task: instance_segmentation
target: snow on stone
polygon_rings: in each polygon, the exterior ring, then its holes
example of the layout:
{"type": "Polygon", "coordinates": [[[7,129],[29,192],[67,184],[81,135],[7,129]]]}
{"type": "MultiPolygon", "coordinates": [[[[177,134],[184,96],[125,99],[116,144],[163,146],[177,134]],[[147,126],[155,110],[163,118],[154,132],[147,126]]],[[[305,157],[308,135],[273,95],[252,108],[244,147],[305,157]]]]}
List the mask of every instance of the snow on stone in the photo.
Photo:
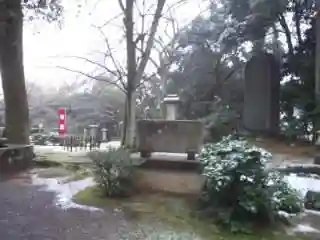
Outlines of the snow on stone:
{"type": "Polygon", "coordinates": [[[296,176],[295,174],[292,174],[288,176],[285,176],[285,179],[292,187],[301,192],[301,193],[304,197],[309,190],[317,192],[320,192],[320,179],[315,179],[313,178],[296,176]]]}
{"type": "Polygon", "coordinates": [[[174,94],[170,94],[166,96],[163,101],[166,102],[170,101],[175,102],[181,101],[180,100],[179,96],[178,96],[174,94]]]}

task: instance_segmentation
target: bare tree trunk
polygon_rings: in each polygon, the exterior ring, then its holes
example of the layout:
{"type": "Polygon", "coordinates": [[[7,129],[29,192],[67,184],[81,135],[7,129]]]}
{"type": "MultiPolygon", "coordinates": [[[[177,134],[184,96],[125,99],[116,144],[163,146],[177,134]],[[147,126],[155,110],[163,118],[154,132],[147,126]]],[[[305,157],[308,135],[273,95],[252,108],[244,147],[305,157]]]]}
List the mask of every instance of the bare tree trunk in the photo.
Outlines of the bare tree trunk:
{"type": "Polygon", "coordinates": [[[124,18],[126,34],[127,56],[127,100],[126,119],[127,121],[125,137],[123,141],[125,146],[130,148],[134,147],[135,138],[136,134],[136,100],[137,94],[136,89],[139,85],[144,73],[154,42],[155,35],[158,27],[165,1],[166,0],[158,0],[156,9],[151,26],[149,35],[146,44],[146,48],[142,50],[142,59],[137,67],[136,54],[136,46],[137,42],[134,38],[134,28],[133,30],[134,23],[133,10],[134,4],[132,0],[126,0],[126,4],[125,8],[120,0],[120,6],[123,10],[125,14],[125,20],[124,18]]]}
{"type": "Polygon", "coordinates": [[[137,94],[135,90],[133,90],[130,99],[128,102],[127,110],[128,110],[127,128],[126,137],[126,143],[125,145],[130,148],[134,148],[135,146],[136,128],[136,104],[137,94]]]}
{"type": "Polygon", "coordinates": [[[21,0],[6,0],[2,3],[0,3],[2,9],[1,13],[5,15],[4,17],[5,21],[1,23],[0,50],[0,66],[2,82],[4,94],[6,130],[7,137],[10,143],[21,144],[29,144],[29,114],[27,96],[25,82],[23,60],[23,43],[22,39],[23,31],[23,18],[21,4],[21,0]]]}
{"type": "Polygon", "coordinates": [[[128,118],[127,114],[128,110],[127,111],[128,106],[127,108],[128,105],[127,100],[128,100],[126,96],[125,105],[124,119],[121,131],[121,146],[125,146],[126,134],[127,128],[126,130],[127,126],[127,116],[128,118]]]}
{"type": "Polygon", "coordinates": [[[301,22],[300,24],[302,14],[301,11],[301,7],[300,3],[297,2],[299,1],[295,1],[295,9],[294,7],[295,15],[295,20],[294,18],[295,24],[296,32],[298,40],[299,45],[301,45],[303,42],[302,34],[301,29],[301,22]]]}
{"type": "Polygon", "coordinates": [[[292,41],[291,32],[285,18],[283,14],[282,13],[279,17],[279,20],[280,24],[284,31],[286,37],[288,48],[289,54],[292,56],[294,52],[294,49],[292,41]]]}
{"type": "Polygon", "coordinates": [[[125,111],[126,117],[126,122],[124,144],[128,147],[133,147],[135,134],[135,122],[136,114],[135,104],[136,100],[135,97],[136,83],[135,79],[136,71],[136,46],[133,37],[134,26],[133,17],[133,0],[126,0],[125,17],[126,40],[127,50],[127,98],[126,113],[125,111]]]}
{"type": "MultiPolygon", "coordinates": [[[[316,61],[315,68],[315,95],[317,106],[320,106],[320,2],[318,1],[316,1],[316,8],[317,12],[316,19],[316,56],[315,63],[316,61]]],[[[315,135],[318,135],[318,132],[320,128],[320,117],[318,114],[315,116],[314,123],[314,127],[317,134],[315,135]]],[[[319,136],[315,137],[318,138],[319,136]]]]}

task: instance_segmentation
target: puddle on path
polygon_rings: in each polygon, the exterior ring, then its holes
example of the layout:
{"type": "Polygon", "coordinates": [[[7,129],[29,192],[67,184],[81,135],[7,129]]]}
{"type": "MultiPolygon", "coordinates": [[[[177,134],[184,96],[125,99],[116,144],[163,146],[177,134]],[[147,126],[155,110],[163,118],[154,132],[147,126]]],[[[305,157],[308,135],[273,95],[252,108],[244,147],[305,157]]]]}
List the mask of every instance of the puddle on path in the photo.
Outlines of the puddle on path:
{"type": "Polygon", "coordinates": [[[41,186],[40,191],[45,191],[54,192],[56,195],[54,200],[54,204],[59,207],[63,209],[77,208],[92,211],[104,211],[101,209],[89,206],[82,205],[75,203],[72,199],[74,195],[87,188],[95,185],[93,178],[89,178],[81,180],[69,182],[65,182],[66,178],[40,178],[36,175],[31,175],[31,185],[41,186]]]}

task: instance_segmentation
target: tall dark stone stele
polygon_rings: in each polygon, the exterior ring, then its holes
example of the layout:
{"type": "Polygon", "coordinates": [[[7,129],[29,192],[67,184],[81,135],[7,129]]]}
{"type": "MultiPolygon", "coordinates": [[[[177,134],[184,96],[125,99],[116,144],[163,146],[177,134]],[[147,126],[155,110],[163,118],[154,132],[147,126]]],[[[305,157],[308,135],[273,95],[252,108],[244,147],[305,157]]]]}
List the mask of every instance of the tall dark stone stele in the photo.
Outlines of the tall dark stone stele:
{"type": "Polygon", "coordinates": [[[255,54],[247,63],[245,70],[244,106],[243,119],[245,128],[251,132],[256,133],[270,135],[274,135],[278,133],[279,127],[279,114],[280,106],[279,102],[280,94],[280,66],[272,54],[270,54],[263,52],[255,54]]]}

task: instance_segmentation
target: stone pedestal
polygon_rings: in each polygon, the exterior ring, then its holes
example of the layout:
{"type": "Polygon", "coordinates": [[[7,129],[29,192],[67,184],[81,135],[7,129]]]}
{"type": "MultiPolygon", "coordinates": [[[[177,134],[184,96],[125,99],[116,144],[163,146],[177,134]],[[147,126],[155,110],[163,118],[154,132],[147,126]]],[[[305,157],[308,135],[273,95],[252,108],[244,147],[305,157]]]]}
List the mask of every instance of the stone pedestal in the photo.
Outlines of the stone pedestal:
{"type": "Polygon", "coordinates": [[[247,130],[258,133],[271,134],[277,134],[279,129],[279,112],[280,108],[279,104],[280,86],[280,68],[278,63],[275,59],[273,55],[261,52],[252,57],[248,62],[245,69],[245,78],[244,101],[243,123],[247,130]]]}
{"type": "Polygon", "coordinates": [[[163,102],[165,107],[165,119],[168,120],[174,120],[178,119],[178,106],[180,102],[178,95],[172,94],[173,95],[168,95],[164,98],[163,102]]]}

